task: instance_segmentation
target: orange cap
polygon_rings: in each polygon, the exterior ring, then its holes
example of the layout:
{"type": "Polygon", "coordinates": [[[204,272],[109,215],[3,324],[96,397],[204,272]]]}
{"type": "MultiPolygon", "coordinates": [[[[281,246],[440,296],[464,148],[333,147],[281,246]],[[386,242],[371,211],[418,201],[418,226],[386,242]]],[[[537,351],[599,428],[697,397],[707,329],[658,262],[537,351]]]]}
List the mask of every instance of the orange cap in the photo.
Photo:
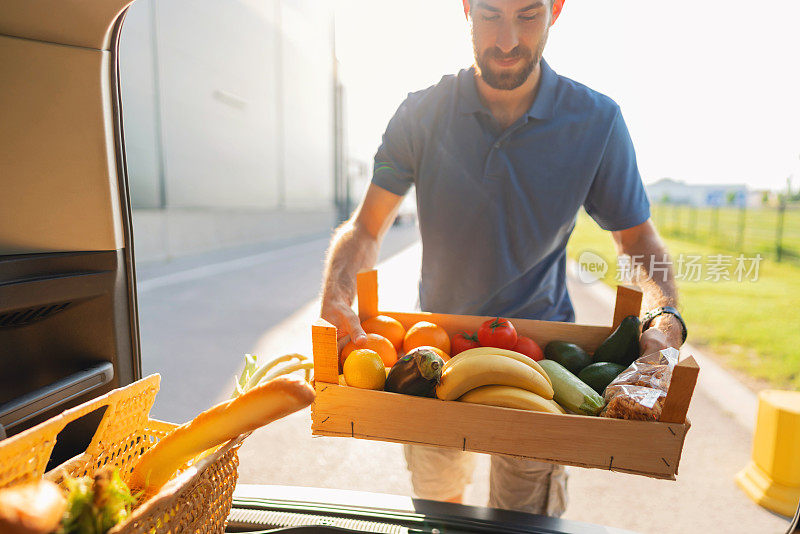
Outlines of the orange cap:
{"type": "MultiPolygon", "coordinates": [[[[553,0],[553,7],[551,25],[554,24],[560,13],[563,7],[565,0],[553,0]]],[[[470,8],[470,0],[462,0],[463,7],[465,16],[469,16],[470,8]]]]}
{"type": "Polygon", "coordinates": [[[552,18],[551,25],[555,23],[560,14],[564,4],[565,0],[554,0],[553,5],[552,18]]]}

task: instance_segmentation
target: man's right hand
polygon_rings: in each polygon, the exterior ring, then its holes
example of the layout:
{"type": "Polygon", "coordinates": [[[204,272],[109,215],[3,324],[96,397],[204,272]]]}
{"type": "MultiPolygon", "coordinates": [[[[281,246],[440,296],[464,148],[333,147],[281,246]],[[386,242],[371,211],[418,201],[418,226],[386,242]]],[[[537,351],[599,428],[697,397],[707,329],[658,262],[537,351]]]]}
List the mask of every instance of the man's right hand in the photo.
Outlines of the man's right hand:
{"type": "Polygon", "coordinates": [[[333,325],[337,328],[337,338],[340,339],[349,335],[352,342],[357,346],[366,341],[366,334],[361,326],[359,319],[350,305],[342,302],[322,302],[321,317],[333,325]]]}
{"type": "Polygon", "coordinates": [[[328,252],[322,288],[321,317],[337,327],[337,338],[348,336],[357,345],[366,341],[366,336],[351,305],[356,295],[356,277],[359,270],[372,268],[377,260],[380,242],[396,216],[402,197],[372,184],[368,187],[364,198],[352,217],[337,230],[328,252]]]}

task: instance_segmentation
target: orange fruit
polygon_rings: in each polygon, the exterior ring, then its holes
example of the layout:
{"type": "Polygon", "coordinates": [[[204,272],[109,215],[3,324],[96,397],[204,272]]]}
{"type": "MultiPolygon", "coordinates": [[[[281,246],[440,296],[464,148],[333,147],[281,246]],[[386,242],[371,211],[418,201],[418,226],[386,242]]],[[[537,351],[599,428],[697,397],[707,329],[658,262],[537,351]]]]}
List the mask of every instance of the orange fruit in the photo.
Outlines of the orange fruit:
{"type": "Polygon", "coordinates": [[[383,361],[385,366],[390,367],[397,361],[397,352],[391,342],[383,336],[372,333],[367,333],[367,341],[357,346],[351,341],[342,350],[340,356],[340,363],[344,365],[349,354],[356,349],[368,349],[377,353],[383,361]]]}
{"type": "Polygon", "coordinates": [[[378,334],[386,338],[392,343],[396,350],[400,350],[406,331],[400,322],[393,318],[383,315],[379,315],[368,319],[360,324],[366,333],[373,333],[378,334]]]}
{"type": "Polygon", "coordinates": [[[384,388],[386,377],[385,368],[382,360],[378,353],[372,350],[366,349],[356,349],[349,354],[343,368],[343,376],[347,386],[365,389],[380,390],[384,388]]]}
{"type": "Polygon", "coordinates": [[[407,353],[413,349],[422,346],[429,346],[439,348],[447,354],[450,352],[450,339],[447,333],[442,327],[427,321],[420,321],[412,326],[407,332],[404,338],[403,347],[404,352],[407,353]]]}
{"type": "Polygon", "coordinates": [[[450,358],[450,356],[440,348],[432,346],[421,346],[415,348],[423,349],[427,349],[432,351],[439,355],[446,363],[450,358]]]}

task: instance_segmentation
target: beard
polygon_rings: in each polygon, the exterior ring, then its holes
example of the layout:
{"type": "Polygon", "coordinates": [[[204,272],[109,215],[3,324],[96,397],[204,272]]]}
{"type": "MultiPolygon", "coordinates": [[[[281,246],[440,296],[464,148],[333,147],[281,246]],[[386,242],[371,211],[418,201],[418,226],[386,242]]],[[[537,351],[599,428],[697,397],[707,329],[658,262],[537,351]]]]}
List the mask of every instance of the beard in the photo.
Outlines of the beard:
{"type": "Polygon", "coordinates": [[[508,53],[504,53],[499,49],[495,47],[487,49],[481,53],[477,48],[476,42],[473,36],[473,49],[478,73],[487,84],[494,89],[501,90],[512,90],[521,86],[528,78],[542,58],[544,48],[547,41],[548,31],[537,45],[535,53],[527,46],[519,45],[508,53]],[[516,59],[521,59],[521,64],[513,69],[494,67],[491,62],[495,59],[503,60],[516,59]]]}

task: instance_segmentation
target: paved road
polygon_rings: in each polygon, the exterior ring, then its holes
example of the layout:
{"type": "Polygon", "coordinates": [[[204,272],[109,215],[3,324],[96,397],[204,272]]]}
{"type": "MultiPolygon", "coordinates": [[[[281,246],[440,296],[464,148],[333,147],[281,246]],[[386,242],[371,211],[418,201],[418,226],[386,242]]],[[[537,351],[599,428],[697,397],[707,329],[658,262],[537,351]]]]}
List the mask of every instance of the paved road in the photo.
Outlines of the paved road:
{"type": "MultiPolygon", "coordinates": [[[[325,240],[319,239],[266,251],[256,249],[242,252],[240,260],[226,255],[143,270],[140,306],[145,371],[162,373],[163,381],[154,416],[180,422],[227,396],[233,375],[241,365],[242,353],[277,354],[296,351],[310,353],[309,326],[318,313],[317,294],[325,240]],[[204,268],[202,261],[215,262],[204,268]]],[[[704,391],[697,391],[690,411],[693,427],[687,437],[677,483],[597,470],[570,469],[570,500],[566,518],[646,532],[782,532],[787,522],[754,505],[733,484],[733,476],[748,460],[752,435],[730,414],[719,408],[704,391]]],[[[311,438],[309,410],[304,410],[254,433],[241,450],[240,482],[346,489],[408,495],[411,488],[399,445],[341,438],[311,438]]],[[[379,284],[380,301],[389,309],[409,309],[415,301],[415,284],[419,269],[419,249],[413,229],[405,228],[389,233],[380,270],[380,280],[392,280],[391,284],[379,284]]],[[[579,321],[588,324],[609,324],[612,305],[580,283],[569,282],[579,321]]],[[[487,496],[488,457],[479,454],[477,473],[465,496],[468,504],[485,504],[487,496]]]]}
{"type": "MultiPolygon", "coordinates": [[[[319,292],[322,267],[330,235],[324,234],[301,241],[279,243],[268,246],[255,246],[182,259],[166,264],[137,266],[137,278],[143,374],[161,373],[162,384],[154,409],[155,418],[172,421],[184,421],[228,396],[233,387],[233,376],[241,371],[244,354],[252,351],[266,332],[285,338],[285,332],[274,327],[316,298],[319,292]]],[[[383,256],[390,256],[418,239],[418,232],[414,226],[393,227],[386,239],[383,256]]]]}

